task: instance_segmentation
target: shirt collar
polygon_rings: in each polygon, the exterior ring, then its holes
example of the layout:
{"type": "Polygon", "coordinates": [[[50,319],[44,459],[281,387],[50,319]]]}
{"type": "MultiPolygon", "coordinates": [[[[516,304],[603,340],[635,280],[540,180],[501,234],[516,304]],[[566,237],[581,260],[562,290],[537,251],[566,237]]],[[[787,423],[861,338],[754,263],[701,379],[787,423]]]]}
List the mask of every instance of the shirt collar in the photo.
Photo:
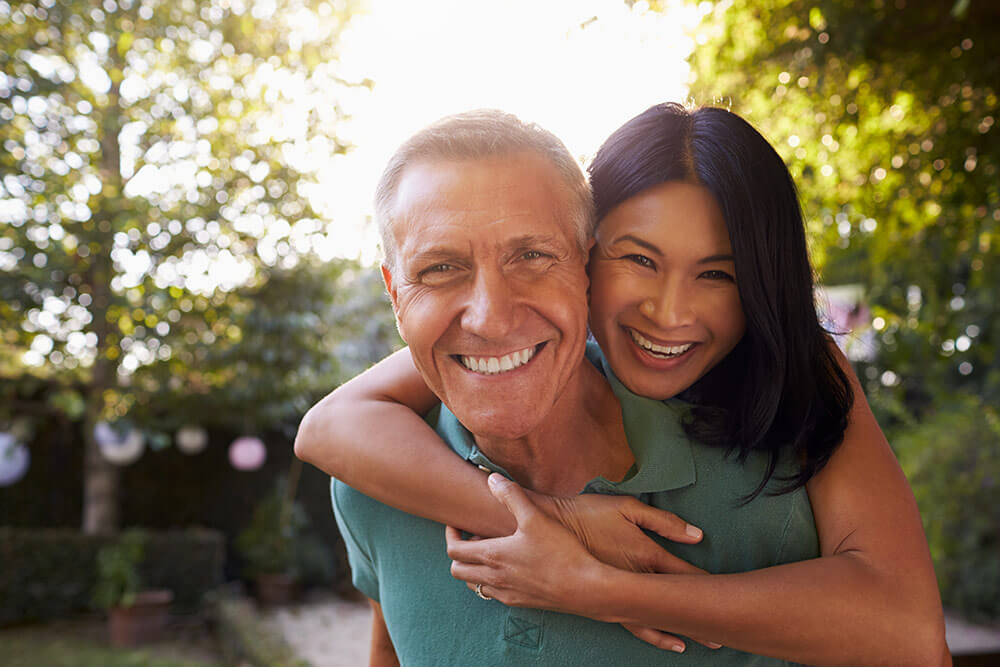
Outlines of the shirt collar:
{"type": "Polygon", "coordinates": [[[634,394],[622,384],[595,343],[590,342],[587,348],[587,356],[606,377],[620,404],[627,439],[636,461],[634,469],[619,483],[603,481],[616,492],[634,495],[650,492],[673,490],[694,484],[696,480],[696,470],[691,445],[682,427],[682,422],[689,408],[685,402],[675,399],[659,401],[634,394]]]}

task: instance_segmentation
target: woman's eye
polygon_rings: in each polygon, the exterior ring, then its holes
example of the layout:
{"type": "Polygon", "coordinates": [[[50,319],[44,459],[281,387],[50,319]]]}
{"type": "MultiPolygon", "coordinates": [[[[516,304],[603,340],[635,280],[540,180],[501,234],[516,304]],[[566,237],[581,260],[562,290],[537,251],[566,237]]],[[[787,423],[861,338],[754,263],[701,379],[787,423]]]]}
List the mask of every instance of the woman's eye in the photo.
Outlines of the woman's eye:
{"type": "Polygon", "coordinates": [[[624,258],[637,264],[644,267],[655,268],[655,263],[651,259],[646,256],[639,254],[630,254],[624,256],[624,258]]]}
{"type": "Polygon", "coordinates": [[[702,273],[700,277],[712,280],[735,282],[734,277],[728,272],[720,270],[710,270],[702,273]]]}

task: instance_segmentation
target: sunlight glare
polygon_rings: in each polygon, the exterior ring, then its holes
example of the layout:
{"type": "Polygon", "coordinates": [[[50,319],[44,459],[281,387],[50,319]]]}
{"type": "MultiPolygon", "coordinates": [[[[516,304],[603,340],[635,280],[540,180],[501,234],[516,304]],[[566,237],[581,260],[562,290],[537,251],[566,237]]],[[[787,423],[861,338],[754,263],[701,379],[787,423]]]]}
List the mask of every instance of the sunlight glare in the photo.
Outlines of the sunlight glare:
{"type": "Polygon", "coordinates": [[[511,0],[501,3],[478,0],[370,0],[368,14],[356,17],[342,38],[343,72],[349,80],[374,80],[373,91],[359,90],[338,102],[353,117],[342,125],[341,138],[357,147],[344,156],[336,156],[319,167],[319,186],[310,192],[314,204],[332,222],[326,243],[313,248],[323,257],[337,256],[356,257],[369,264],[377,261],[377,234],[371,221],[371,198],[382,167],[398,144],[418,129],[446,114],[482,107],[499,107],[553,131],[585,165],[607,135],[629,118],[659,101],[685,101],[690,73],[686,59],[694,46],[691,36],[703,12],[682,0],[669,0],[663,12],[650,12],[644,2],[630,8],[621,0],[511,0]]]}

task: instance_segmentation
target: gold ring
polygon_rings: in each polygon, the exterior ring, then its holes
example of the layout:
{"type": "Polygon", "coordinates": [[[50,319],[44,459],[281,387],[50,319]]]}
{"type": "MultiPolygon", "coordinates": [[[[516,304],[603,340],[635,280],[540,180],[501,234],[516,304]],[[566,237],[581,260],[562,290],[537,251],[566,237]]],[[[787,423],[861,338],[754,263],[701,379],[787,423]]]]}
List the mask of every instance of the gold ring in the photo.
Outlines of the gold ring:
{"type": "Polygon", "coordinates": [[[482,583],[478,583],[475,587],[475,592],[478,597],[484,600],[488,601],[493,599],[492,597],[488,596],[482,592],[482,583]]]}

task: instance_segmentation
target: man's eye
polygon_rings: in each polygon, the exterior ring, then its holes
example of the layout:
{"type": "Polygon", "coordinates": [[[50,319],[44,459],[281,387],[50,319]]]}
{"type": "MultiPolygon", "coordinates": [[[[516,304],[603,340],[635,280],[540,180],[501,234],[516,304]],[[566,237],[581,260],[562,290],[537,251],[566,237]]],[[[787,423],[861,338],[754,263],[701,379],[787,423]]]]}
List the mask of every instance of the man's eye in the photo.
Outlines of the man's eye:
{"type": "Polygon", "coordinates": [[[543,258],[548,256],[546,254],[536,250],[529,250],[524,252],[521,256],[522,259],[527,260],[535,260],[543,258]]]}
{"type": "Polygon", "coordinates": [[[720,270],[710,270],[702,273],[699,277],[713,280],[735,282],[735,278],[728,272],[720,270]]]}
{"type": "Polygon", "coordinates": [[[655,263],[651,259],[646,256],[639,254],[629,254],[622,257],[641,266],[651,268],[655,268],[655,263]]]}
{"type": "Polygon", "coordinates": [[[431,285],[441,285],[449,283],[461,274],[457,266],[447,263],[440,263],[428,267],[419,272],[419,278],[424,284],[431,285]]]}

